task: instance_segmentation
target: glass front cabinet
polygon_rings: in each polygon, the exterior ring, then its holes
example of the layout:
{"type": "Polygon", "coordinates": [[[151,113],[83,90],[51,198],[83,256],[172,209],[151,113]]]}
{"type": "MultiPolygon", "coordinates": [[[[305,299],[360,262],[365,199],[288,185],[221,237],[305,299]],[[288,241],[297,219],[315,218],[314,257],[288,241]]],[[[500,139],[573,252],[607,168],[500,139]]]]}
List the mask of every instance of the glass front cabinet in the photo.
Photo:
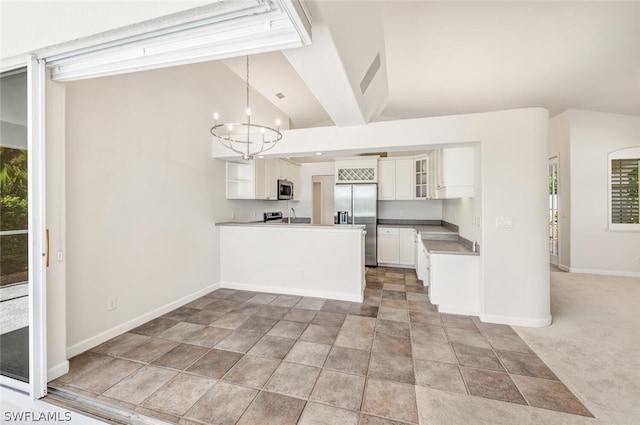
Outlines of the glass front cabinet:
{"type": "Polygon", "coordinates": [[[428,199],[428,182],[429,178],[428,167],[428,159],[429,158],[425,157],[414,159],[415,180],[414,189],[414,199],[428,199]]]}

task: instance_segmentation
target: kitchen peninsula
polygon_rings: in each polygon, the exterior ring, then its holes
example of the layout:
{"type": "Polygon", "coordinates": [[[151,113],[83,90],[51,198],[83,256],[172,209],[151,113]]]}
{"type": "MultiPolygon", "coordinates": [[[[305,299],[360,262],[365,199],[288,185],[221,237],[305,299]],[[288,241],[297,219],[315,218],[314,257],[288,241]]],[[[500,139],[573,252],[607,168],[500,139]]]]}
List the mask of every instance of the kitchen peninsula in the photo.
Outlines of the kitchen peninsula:
{"type": "Polygon", "coordinates": [[[365,283],[365,231],[363,225],[333,225],[251,223],[218,223],[220,238],[221,287],[262,292],[307,296],[356,302],[362,302],[365,283]]]}

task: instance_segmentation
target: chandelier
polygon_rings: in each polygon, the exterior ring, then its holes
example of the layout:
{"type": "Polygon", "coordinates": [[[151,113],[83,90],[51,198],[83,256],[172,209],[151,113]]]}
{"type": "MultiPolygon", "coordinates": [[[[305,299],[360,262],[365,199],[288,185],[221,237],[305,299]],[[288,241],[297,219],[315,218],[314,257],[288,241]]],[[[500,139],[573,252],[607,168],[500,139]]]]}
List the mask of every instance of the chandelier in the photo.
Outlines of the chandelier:
{"type": "Polygon", "coordinates": [[[224,123],[218,124],[219,115],[216,111],[214,114],[214,126],[210,129],[211,134],[219,140],[225,147],[242,156],[243,160],[252,160],[255,156],[263,153],[271,149],[282,139],[282,135],[280,131],[280,120],[276,119],[276,128],[269,127],[251,122],[251,110],[249,102],[249,58],[247,55],[246,60],[246,122],[236,123],[224,123]]]}

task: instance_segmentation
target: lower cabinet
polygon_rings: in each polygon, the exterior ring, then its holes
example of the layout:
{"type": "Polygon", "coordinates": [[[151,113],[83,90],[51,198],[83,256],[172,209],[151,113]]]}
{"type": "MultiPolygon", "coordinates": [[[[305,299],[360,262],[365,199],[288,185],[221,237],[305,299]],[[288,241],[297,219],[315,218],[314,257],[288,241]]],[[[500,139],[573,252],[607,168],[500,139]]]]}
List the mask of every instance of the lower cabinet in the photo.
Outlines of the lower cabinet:
{"type": "Polygon", "coordinates": [[[417,259],[416,264],[416,271],[418,279],[422,281],[424,286],[428,286],[429,282],[429,259],[427,250],[423,243],[421,239],[418,239],[416,245],[416,255],[417,259]]]}
{"type": "Polygon", "coordinates": [[[414,260],[415,256],[415,242],[414,238],[415,230],[410,228],[399,228],[399,241],[398,239],[399,246],[399,264],[404,265],[410,266],[414,266],[415,262],[414,260]]]}
{"type": "Polygon", "coordinates": [[[397,228],[386,228],[378,227],[377,254],[378,260],[377,258],[378,263],[389,264],[399,264],[399,233],[397,228]]]}
{"type": "Polygon", "coordinates": [[[378,227],[378,250],[377,255],[378,259],[378,263],[414,267],[415,263],[415,230],[411,228],[378,227]]]}
{"type": "Polygon", "coordinates": [[[431,303],[437,306],[439,312],[444,313],[470,315],[480,315],[480,293],[479,289],[480,273],[480,257],[476,255],[436,254],[431,253],[427,255],[428,260],[427,277],[425,284],[429,283],[429,295],[431,303]]]}

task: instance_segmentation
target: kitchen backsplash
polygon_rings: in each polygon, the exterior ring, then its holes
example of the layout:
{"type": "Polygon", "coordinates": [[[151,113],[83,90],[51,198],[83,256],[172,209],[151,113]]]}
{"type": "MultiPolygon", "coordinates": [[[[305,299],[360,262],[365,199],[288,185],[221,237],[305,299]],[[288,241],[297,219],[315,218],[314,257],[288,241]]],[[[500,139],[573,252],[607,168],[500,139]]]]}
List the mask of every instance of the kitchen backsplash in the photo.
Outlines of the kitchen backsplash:
{"type": "Polygon", "coordinates": [[[441,200],[420,200],[416,201],[378,201],[378,219],[399,219],[422,220],[440,220],[443,218],[442,213],[443,209],[441,200]]]}

